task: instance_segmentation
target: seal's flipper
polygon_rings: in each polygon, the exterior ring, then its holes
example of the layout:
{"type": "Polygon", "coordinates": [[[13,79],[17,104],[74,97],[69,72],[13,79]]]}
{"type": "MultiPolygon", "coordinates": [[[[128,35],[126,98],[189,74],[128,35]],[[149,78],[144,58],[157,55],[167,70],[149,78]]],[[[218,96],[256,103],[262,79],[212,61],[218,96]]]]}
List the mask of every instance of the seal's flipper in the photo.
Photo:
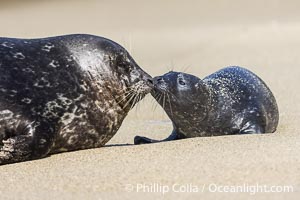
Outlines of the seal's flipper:
{"type": "Polygon", "coordinates": [[[136,145],[143,144],[155,143],[169,141],[180,139],[183,137],[179,137],[177,133],[175,132],[177,131],[173,131],[170,136],[169,135],[166,139],[160,140],[154,140],[146,137],[140,136],[135,136],[134,140],[134,144],[136,145]]]}
{"type": "Polygon", "coordinates": [[[264,131],[262,127],[257,123],[249,122],[248,121],[240,131],[240,134],[259,134],[264,133],[264,131]]]}
{"type": "Polygon", "coordinates": [[[145,137],[139,136],[135,136],[134,139],[134,144],[137,145],[142,144],[146,144],[160,142],[159,140],[155,140],[145,137]]]}
{"type": "Polygon", "coordinates": [[[2,141],[3,145],[0,150],[0,165],[29,160],[32,154],[32,144],[33,140],[32,136],[28,135],[19,135],[2,141]]]}
{"type": "Polygon", "coordinates": [[[33,138],[33,130],[31,126],[33,124],[30,124],[26,122],[21,122],[16,126],[11,126],[6,128],[2,130],[1,136],[0,147],[0,165],[5,164],[22,161],[29,160],[32,154],[33,148],[32,150],[33,138]]]}
{"type": "Polygon", "coordinates": [[[22,122],[18,123],[18,126],[14,127],[14,126],[6,128],[2,134],[1,132],[0,151],[0,165],[18,162],[45,157],[48,153],[53,143],[54,134],[48,131],[54,130],[50,127],[45,125],[44,123],[36,122],[29,123],[27,122],[22,122]]]}

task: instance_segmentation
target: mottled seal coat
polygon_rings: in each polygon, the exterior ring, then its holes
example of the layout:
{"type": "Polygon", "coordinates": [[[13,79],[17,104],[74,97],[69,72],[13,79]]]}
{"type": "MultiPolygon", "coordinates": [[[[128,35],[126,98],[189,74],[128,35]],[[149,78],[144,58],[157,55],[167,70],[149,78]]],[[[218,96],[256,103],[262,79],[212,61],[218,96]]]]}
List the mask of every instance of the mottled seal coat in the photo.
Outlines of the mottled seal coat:
{"type": "MultiPolygon", "coordinates": [[[[152,94],[164,109],[173,123],[174,129],[171,135],[163,141],[170,140],[193,137],[251,133],[270,133],[275,131],[277,127],[279,118],[277,104],[275,99],[272,93],[265,83],[257,76],[248,70],[240,67],[227,67],[201,80],[197,77],[192,75],[178,72],[170,72],[162,76],[154,77],[154,88],[152,94]]],[[[143,137],[135,136],[135,144],[158,142],[158,141],[143,137]]]]}
{"type": "Polygon", "coordinates": [[[97,36],[77,34],[40,39],[22,39],[0,38],[0,160],[0,164],[16,162],[44,157],[50,153],[100,147],[112,138],[119,128],[128,112],[145,94],[149,93],[152,87],[152,78],[140,68],[126,50],[113,41],[97,36]]]}

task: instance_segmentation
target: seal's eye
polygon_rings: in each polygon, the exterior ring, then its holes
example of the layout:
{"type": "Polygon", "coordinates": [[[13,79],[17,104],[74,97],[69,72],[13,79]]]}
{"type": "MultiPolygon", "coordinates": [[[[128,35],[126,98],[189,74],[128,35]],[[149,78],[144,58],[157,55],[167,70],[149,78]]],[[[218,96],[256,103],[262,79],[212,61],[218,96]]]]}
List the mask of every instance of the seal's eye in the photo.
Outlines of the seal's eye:
{"type": "Polygon", "coordinates": [[[186,84],[183,79],[179,79],[178,82],[180,85],[186,85],[186,84]]]}
{"type": "Polygon", "coordinates": [[[118,64],[118,69],[126,73],[130,73],[132,70],[133,72],[133,70],[129,63],[123,62],[119,63],[118,64]]]}

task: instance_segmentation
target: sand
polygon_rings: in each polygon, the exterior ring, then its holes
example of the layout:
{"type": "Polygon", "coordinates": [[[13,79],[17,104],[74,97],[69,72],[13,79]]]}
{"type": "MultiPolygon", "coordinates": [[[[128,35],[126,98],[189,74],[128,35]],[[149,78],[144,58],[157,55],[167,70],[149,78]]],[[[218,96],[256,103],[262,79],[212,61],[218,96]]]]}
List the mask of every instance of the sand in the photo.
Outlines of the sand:
{"type": "Polygon", "coordinates": [[[31,38],[73,33],[88,33],[104,36],[116,41],[126,47],[142,68],[153,76],[162,74],[171,69],[192,73],[200,77],[204,77],[225,66],[234,65],[244,66],[259,75],[268,85],[276,97],[280,112],[280,122],[277,132],[273,134],[214,137],[208,138],[196,138],[150,145],[133,146],[133,137],[138,134],[159,139],[168,135],[173,127],[161,108],[149,96],[130,112],[119,131],[106,147],[53,155],[44,159],[2,166],[0,168],[0,199],[163,199],[299,199],[300,191],[300,130],[299,126],[300,100],[299,88],[300,82],[300,28],[299,1],[240,1],[236,0],[230,1],[107,1],[66,1],[15,1],[0,1],[0,36],[31,38]],[[268,192],[272,186],[289,186],[294,192],[268,192]],[[249,190],[237,193],[233,191],[238,185],[249,190]],[[226,191],[226,186],[231,187],[231,192],[226,191]],[[266,187],[265,192],[260,192],[261,187],[266,187]],[[254,187],[258,187],[257,194],[254,187]]]}

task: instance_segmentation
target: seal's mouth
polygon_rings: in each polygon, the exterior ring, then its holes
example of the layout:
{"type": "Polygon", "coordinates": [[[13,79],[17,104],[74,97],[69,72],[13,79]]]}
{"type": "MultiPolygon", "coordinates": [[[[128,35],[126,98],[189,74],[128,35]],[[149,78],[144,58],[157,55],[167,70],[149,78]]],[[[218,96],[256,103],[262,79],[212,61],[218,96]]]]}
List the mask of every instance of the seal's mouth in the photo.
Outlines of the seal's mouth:
{"type": "Polygon", "coordinates": [[[156,84],[158,85],[154,85],[154,90],[155,90],[162,93],[167,92],[168,92],[168,86],[165,84],[156,84]]]}
{"type": "Polygon", "coordinates": [[[118,103],[124,110],[125,108],[130,110],[141,100],[149,93],[152,91],[153,87],[152,82],[148,81],[148,84],[146,81],[142,80],[141,80],[134,84],[130,87],[128,89],[123,95],[118,103]]]}
{"type": "Polygon", "coordinates": [[[153,79],[151,76],[146,73],[142,73],[142,75],[134,79],[136,80],[132,82],[131,86],[129,86],[130,89],[137,93],[141,94],[145,94],[145,95],[151,92],[152,89],[154,88],[153,79]]]}
{"type": "Polygon", "coordinates": [[[160,83],[155,83],[154,86],[153,90],[151,92],[152,97],[156,100],[158,104],[162,107],[169,116],[172,116],[173,114],[173,108],[172,108],[175,96],[170,92],[167,84],[162,82],[160,83]]]}
{"type": "Polygon", "coordinates": [[[151,95],[155,98],[157,102],[161,104],[162,102],[163,104],[165,103],[164,101],[167,95],[168,99],[170,99],[169,94],[171,93],[168,90],[168,86],[166,82],[165,81],[162,76],[157,76],[159,77],[155,77],[153,80],[154,83],[153,88],[151,91],[151,95]]]}
{"type": "Polygon", "coordinates": [[[153,80],[153,91],[152,89],[151,94],[165,93],[168,92],[168,88],[167,84],[164,80],[163,77],[159,76],[158,77],[154,77],[153,80]]]}
{"type": "Polygon", "coordinates": [[[143,80],[138,82],[131,87],[131,88],[135,93],[139,94],[143,94],[145,95],[151,92],[154,86],[153,85],[152,79],[151,81],[150,79],[145,81],[143,80]]]}

